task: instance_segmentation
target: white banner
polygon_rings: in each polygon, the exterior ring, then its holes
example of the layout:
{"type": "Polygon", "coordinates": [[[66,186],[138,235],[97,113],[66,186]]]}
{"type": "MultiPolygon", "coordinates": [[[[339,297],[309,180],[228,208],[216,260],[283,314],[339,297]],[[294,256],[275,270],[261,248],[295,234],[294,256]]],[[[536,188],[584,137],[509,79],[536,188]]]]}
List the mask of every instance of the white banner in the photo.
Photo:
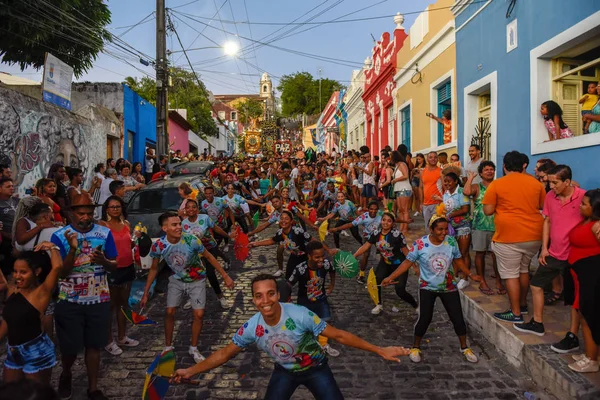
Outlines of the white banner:
{"type": "Polygon", "coordinates": [[[50,102],[67,109],[71,110],[71,86],[73,74],[73,69],[68,65],[49,53],[46,53],[46,58],[44,68],[43,91],[43,95],[44,101],[50,102]]]}

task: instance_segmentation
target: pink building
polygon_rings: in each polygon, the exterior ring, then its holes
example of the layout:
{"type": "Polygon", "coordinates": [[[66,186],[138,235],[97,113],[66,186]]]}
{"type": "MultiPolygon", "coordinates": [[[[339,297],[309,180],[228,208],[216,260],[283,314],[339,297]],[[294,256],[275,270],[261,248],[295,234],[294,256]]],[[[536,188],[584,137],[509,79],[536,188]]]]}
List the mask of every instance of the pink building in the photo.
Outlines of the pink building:
{"type": "Polygon", "coordinates": [[[185,156],[190,151],[189,140],[189,130],[192,128],[185,118],[176,111],[172,110],[169,110],[168,133],[169,131],[169,141],[171,145],[171,150],[174,151],[181,150],[185,156]]]}

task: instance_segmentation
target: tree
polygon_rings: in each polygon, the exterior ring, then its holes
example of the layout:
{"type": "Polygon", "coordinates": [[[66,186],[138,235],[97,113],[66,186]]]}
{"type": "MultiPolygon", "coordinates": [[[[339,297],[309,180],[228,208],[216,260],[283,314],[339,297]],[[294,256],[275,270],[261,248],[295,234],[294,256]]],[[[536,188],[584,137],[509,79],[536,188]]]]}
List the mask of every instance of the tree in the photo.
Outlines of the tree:
{"type": "Polygon", "coordinates": [[[264,103],[260,101],[253,99],[245,99],[245,100],[238,102],[235,106],[238,112],[240,122],[244,125],[252,124],[256,124],[256,121],[264,115],[264,103]]]}
{"type": "Polygon", "coordinates": [[[322,111],[320,107],[324,106],[327,102],[332,93],[343,88],[343,86],[340,82],[329,79],[321,79],[321,96],[319,102],[319,80],[315,80],[311,74],[307,72],[297,72],[292,75],[283,75],[277,88],[281,93],[282,111],[283,116],[290,116],[300,114],[305,114],[309,115],[318,114],[322,111]]]}
{"type": "MultiPolygon", "coordinates": [[[[171,68],[170,73],[173,86],[169,88],[168,101],[169,99],[169,108],[180,109],[186,109],[188,121],[192,127],[192,130],[200,136],[217,136],[218,130],[214,121],[211,115],[212,108],[208,96],[208,92],[202,82],[197,80],[192,72],[177,68],[171,68]]],[[[124,81],[130,88],[152,104],[156,105],[156,83],[154,79],[147,77],[139,79],[131,77],[127,77],[124,81]]]]}
{"type": "Polygon", "coordinates": [[[111,22],[111,14],[107,4],[102,0],[67,0],[37,1],[9,0],[0,6],[0,55],[2,62],[10,65],[18,64],[22,70],[29,66],[39,70],[44,64],[46,51],[51,53],[72,67],[76,78],[91,68],[97,56],[103,50],[105,42],[111,42],[112,36],[104,27],[111,22]]]}

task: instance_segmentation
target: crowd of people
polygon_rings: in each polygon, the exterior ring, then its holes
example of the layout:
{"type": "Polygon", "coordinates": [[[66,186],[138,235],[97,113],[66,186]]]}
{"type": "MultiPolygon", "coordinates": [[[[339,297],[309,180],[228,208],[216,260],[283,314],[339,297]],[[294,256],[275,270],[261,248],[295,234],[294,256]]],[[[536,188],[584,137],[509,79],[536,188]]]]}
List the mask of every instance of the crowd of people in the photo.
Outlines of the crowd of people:
{"type": "MultiPolygon", "coordinates": [[[[192,332],[188,351],[197,365],[177,370],[172,380],[177,383],[223,364],[253,343],[272,357],[276,365],[266,392],[266,399],[289,399],[299,385],[304,385],[319,399],[343,399],[326,359],[341,354],[327,340],[375,353],[392,362],[404,355],[417,364],[423,360],[421,344],[432,320],[436,298],[440,299],[459,339],[461,355],[468,363],[479,360],[468,344],[459,291],[471,279],[485,295],[507,295],[508,309],[493,314],[496,319],[512,323],[518,331],[544,336],[543,308],[562,299],[571,307],[571,328],[563,340],[552,345],[554,352],[565,353],[578,351],[580,327],[586,341],[584,354],[574,354],[570,368],[581,373],[598,371],[600,332],[600,297],[600,189],[584,191],[573,179],[571,168],[543,158],[536,163],[534,176],[527,173],[529,157],[514,150],[504,155],[501,175],[492,161],[483,159],[478,145],[469,147],[469,159],[463,164],[457,154],[433,153],[412,155],[403,144],[394,150],[387,146],[375,156],[366,145],[355,151],[308,154],[304,157],[212,159],[208,154],[172,155],[177,161],[212,160],[215,164],[208,174],[210,184],[199,188],[185,182],[178,186],[182,201],[178,210],[165,211],[157,221],[164,236],[155,239],[150,250],[152,261],[139,307],[146,308],[162,260],[170,271],[166,296],[164,352],[172,350],[176,311],[191,309],[192,332]],[[393,285],[397,296],[418,312],[412,347],[380,347],[329,324],[333,314],[327,298],[334,292],[337,275],[331,259],[339,250],[350,251],[359,260],[358,284],[365,286],[371,247],[375,247],[379,260],[374,269],[380,299],[370,313],[377,315],[385,311],[380,288],[393,285]],[[198,348],[206,308],[206,279],[214,291],[222,309],[232,307],[221,287],[235,289],[230,253],[240,231],[251,237],[248,247],[277,246],[272,274],[259,274],[251,281],[252,299],[258,312],[238,329],[230,344],[205,358],[198,348]],[[426,234],[409,244],[407,236],[421,214],[426,234]],[[410,269],[418,276],[418,292],[410,293],[406,288],[410,269]],[[334,243],[318,239],[319,224],[327,224],[334,243]],[[494,284],[487,282],[485,270],[487,260],[492,262],[494,284]],[[529,290],[533,300],[533,317],[525,322],[529,290]],[[275,232],[260,240],[259,233],[277,224],[275,232]],[[352,246],[342,245],[340,235],[353,236],[352,246]],[[535,256],[540,264],[533,275],[530,267],[535,256]],[[258,214],[263,218],[257,225],[253,215],[258,214]]],[[[9,341],[3,381],[12,382],[27,379],[47,384],[57,360],[53,340],[56,336],[62,362],[57,394],[64,400],[72,396],[72,369],[79,352],[85,351],[89,399],[107,399],[97,385],[102,350],[118,357],[126,348],[138,346],[140,341],[127,336],[127,321],[120,309],[128,309],[132,282],[137,277],[133,250],[142,234],[128,223],[127,204],[139,189],[156,180],[169,179],[168,158],[148,150],[143,164],[111,159],[97,166],[89,187],[85,187],[81,169],[52,165],[47,177],[39,180],[31,194],[18,198],[8,166],[0,164],[0,206],[2,271],[0,289],[6,292],[0,334],[9,341]]]]}

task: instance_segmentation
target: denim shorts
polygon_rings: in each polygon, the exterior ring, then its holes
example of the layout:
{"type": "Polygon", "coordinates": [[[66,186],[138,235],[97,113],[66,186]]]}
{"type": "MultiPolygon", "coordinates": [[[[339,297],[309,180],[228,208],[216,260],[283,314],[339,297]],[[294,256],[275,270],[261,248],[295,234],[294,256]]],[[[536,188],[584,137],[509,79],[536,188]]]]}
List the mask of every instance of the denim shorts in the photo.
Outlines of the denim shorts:
{"type": "Polygon", "coordinates": [[[412,195],[412,190],[410,189],[403,189],[399,191],[397,191],[395,192],[395,196],[396,198],[401,197],[411,197],[412,195]]]}
{"type": "Polygon", "coordinates": [[[57,363],[54,345],[50,338],[44,332],[41,335],[23,344],[14,346],[7,345],[7,356],[4,365],[7,368],[13,370],[23,370],[24,373],[31,374],[54,367],[57,363]]]}
{"type": "Polygon", "coordinates": [[[456,233],[455,232],[455,237],[459,238],[462,237],[469,236],[471,233],[471,227],[467,225],[468,226],[463,226],[454,228],[456,233]]]}
{"type": "Polygon", "coordinates": [[[316,301],[311,301],[307,299],[302,299],[298,298],[298,304],[305,307],[313,312],[323,320],[327,322],[331,320],[331,308],[328,302],[327,297],[316,301]]]}

